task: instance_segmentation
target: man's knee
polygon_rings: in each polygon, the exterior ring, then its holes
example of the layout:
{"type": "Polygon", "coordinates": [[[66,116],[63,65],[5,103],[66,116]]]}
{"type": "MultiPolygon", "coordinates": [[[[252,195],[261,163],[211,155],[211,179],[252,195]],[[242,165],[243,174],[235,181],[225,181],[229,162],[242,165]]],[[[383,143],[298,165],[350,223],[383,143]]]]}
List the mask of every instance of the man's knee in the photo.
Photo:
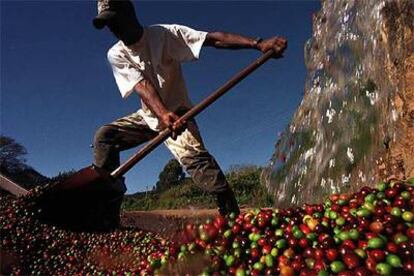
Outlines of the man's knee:
{"type": "Polygon", "coordinates": [[[119,150],[116,145],[116,141],[115,137],[116,129],[113,127],[106,125],[104,125],[97,130],[94,137],[93,151],[94,153],[94,164],[99,167],[103,168],[109,171],[111,171],[116,168],[119,164],[119,150]]]}
{"type": "Polygon", "coordinates": [[[114,127],[106,125],[105,125],[101,127],[95,132],[94,141],[94,146],[95,148],[102,144],[111,144],[111,140],[113,142],[115,135],[115,131],[114,127]]]}
{"type": "Polygon", "coordinates": [[[221,169],[213,157],[207,152],[203,152],[182,158],[181,162],[191,176],[194,182],[202,189],[211,193],[216,193],[221,192],[227,190],[229,186],[223,173],[221,169]]]}

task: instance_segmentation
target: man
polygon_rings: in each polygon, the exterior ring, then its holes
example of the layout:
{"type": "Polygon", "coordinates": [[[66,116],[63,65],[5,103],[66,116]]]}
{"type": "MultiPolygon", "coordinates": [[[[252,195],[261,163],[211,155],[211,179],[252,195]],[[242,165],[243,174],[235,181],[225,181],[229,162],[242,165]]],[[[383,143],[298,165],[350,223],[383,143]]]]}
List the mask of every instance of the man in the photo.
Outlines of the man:
{"type": "MultiPolygon", "coordinates": [[[[265,52],[271,49],[275,50],[275,58],[280,58],[288,43],[284,38],[274,37],[266,40],[249,38],[239,35],[220,32],[209,32],[197,31],[182,25],[155,25],[147,27],[141,26],[136,17],[133,5],[129,0],[98,0],[98,16],[92,21],[96,28],[101,29],[106,26],[120,40],[108,52],[108,59],[112,67],[115,79],[123,98],[127,97],[132,93],[137,92],[141,99],[142,107],[136,112],[101,127],[95,134],[94,143],[95,165],[111,172],[120,165],[119,152],[139,145],[155,137],[160,130],[169,127],[172,131],[172,137],[166,140],[165,144],[175,157],[191,176],[195,183],[215,196],[219,212],[222,216],[232,213],[239,214],[239,208],[233,192],[226,180],[222,171],[216,161],[207,151],[202,140],[195,121],[184,122],[179,119],[192,105],[188,97],[186,88],[181,69],[181,63],[198,59],[201,48],[205,46],[228,49],[252,48],[265,52]]],[[[122,200],[122,196],[126,189],[122,183],[118,205],[122,200]]]]}

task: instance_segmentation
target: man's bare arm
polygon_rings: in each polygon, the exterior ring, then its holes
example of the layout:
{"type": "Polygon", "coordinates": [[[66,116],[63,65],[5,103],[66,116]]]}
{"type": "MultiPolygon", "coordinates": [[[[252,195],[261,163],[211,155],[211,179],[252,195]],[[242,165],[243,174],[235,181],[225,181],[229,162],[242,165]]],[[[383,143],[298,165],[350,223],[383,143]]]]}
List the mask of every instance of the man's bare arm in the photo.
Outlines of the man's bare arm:
{"type": "Polygon", "coordinates": [[[211,32],[207,34],[204,44],[206,46],[211,46],[216,48],[235,49],[252,48],[256,48],[257,44],[255,39],[243,36],[236,34],[221,32],[211,32]]]}
{"type": "Polygon", "coordinates": [[[166,115],[165,114],[169,112],[168,110],[163,103],[158,93],[155,88],[151,82],[145,79],[143,79],[143,80],[137,83],[134,88],[143,101],[152,112],[154,114],[159,118],[161,118],[166,115]]]}
{"type": "Polygon", "coordinates": [[[204,44],[204,46],[209,46],[217,48],[230,49],[257,49],[262,52],[266,52],[272,48],[275,52],[275,57],[281,57],[284,51],[287,47],[287,41],[285,38],[276,36],[271,38],[260,41],[258,41],[255,39],[244,36],[237,34],[228,33],[222,32],[211,32],[207,34],[204,44]]]}
{"type": "Polygon", "coordinates": [[[173,131],[172,136],[174,140],[182,131],[185,125],[185,122],[181,122],[176,114],[168,110],[162,101],[156,89],[150,81],[144,79],[136,84],[134,88],[135,90],[149,109],[155,114],[160,121],[163,127],[168,127],[173,131]]]}

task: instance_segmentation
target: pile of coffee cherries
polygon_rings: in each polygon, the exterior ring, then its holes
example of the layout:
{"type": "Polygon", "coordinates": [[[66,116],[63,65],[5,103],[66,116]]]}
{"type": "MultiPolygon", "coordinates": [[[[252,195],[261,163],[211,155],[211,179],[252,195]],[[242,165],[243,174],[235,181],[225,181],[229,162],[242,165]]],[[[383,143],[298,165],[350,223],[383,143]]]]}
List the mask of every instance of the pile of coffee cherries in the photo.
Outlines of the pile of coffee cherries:
{"type": "Polygon", "coordinates": [[[107,233],[73,232],[43,223],[38,218],[41,210],[36,209],[33,199],[38,197],[49,187],[43,187],[33,191],[26,197],[16,199],[6,196],[0,197],[0,247],[2,263],[0,274],[21,275],[116,275],[151,274],[157,263],[168,249],[170,242],[153,233],[129,229],[118,230],[107,233]]]}
{"type": "Polygon", "coordinates": [[[236,215],[232,214],[225,218],[219,216],[198,225],[189,224],[172,239],[164,239],[156,234],[135,230],[119,230],[108,233],[76,233],[45,224],[36,219],[38,211],[32,208],[29,198],[16,199],[0,198],[0,227],[1,247],[16,261],[9,267],[9,274],[73,275],[77,274],[110,275],[194,274],[211,275],[357,275],[414,275],[414,179],[406,181],[397,181],[389,183],[379,183],[376,188],[363,187],[359,192],[352,194],[333,194],[321,204],[306,205],[301,208],[275,209],[256,209],[236,215]]]}
{"type": "Polygon", "coordinates": [[[301,208],[254,210],[224,219],[220,217],[198,226],[188,225],[184,231],[185,235],[190,241],[180,247],[178,259],[201,250],[210,258],[210,265],[202,270],[202,274],[209,275],[305,275],[414,275],[414,180],[403,182],[381,183],[375,188],[364,187],[359,192],[352,194],[333,194],[322,204],[306,205],[301,208]]]}

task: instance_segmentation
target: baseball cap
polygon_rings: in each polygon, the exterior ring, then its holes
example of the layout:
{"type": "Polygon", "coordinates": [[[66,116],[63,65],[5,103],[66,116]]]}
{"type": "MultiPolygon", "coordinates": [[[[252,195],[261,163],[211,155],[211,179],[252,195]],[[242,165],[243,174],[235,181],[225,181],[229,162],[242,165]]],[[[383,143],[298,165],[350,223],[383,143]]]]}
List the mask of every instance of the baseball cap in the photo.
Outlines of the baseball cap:
{"type": "Polygon", "coordinates": [[[135,19],[135,13],[133,3],[129,0],[97,0],[98,11],[98,15],[93,19],[93,24],[95,28],[100,29],[104,28],[106,25],[118,15],[121,14],[124,16],[133,16],[135,19]]]}

